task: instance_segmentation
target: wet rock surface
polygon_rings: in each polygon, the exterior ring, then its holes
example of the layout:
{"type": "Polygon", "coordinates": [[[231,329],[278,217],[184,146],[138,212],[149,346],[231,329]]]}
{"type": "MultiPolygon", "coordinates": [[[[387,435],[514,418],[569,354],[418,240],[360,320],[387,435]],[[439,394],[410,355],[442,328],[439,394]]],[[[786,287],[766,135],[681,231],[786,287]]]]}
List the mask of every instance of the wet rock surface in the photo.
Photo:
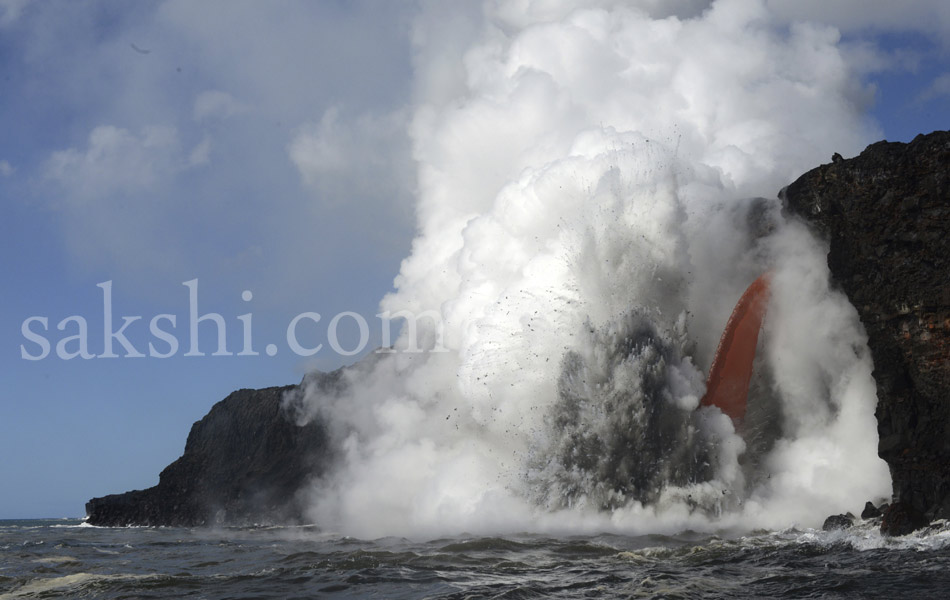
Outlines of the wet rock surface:
{"type": "Polygon", "coordinates": [[[950,517],[950,132],[945,131],[919,136],[909,143],[876,142],[852,160],[839,157],[803,175],[780,193],[789,211],[803,218],[829,241],[828,263],[833,278],[854,304],[868,333],[878,395],[879,455],[888,463],[893,480],[895,501],[884,515],[882,530],[899,536],[909,527],[919,528],[934,519],[950,517]]]}
{"type": "Polygon", "coordinates": [[[883,511],[887,509],[888,505],[886,504],[882,505],[880,508],[875,506],[872,502],[868,501],[865,506],[861,514],[861,519],[872,519],[882,517],[883,511]]]}
{"type": "Polygon", "coordinates": [[[855,520],[853,515],[849,513],[843,514],[829,516],[824,522],[822,528],[825,531],[829,531],[846,529],[853,526],[855,520]]]}
{"type": "Polygon", "coordinates": [[[927,526],[930,520],[922,513],[915,508],[912,504],[901,502],[897,502],[888,506],[882,516],[881,527],[882,531],[888,534],[898,536],[905,535],[927,526]]]}

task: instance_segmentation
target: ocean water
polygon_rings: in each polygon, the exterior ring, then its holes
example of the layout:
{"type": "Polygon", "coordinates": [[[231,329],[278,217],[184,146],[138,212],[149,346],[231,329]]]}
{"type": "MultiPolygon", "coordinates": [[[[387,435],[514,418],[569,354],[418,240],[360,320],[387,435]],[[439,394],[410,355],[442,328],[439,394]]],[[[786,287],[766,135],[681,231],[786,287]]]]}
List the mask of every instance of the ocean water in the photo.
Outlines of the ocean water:
{"type": "Polygon", "coordinates": [[[950,526],[942,522],[921,533],[899,538],[882,538],[871,521],[846,531],[789,530],[738,535],[681,534],[636,536],[606,535],[555,537],[527,533],[494,537],[462,536],[424,541],[393,538],[362,540],[320,531],[315,527],[207,529],[159,528],[102,528],[88,526],[77,520],[0,521],[0,598],[203,598],[207,599],[380,598],[762,598],[946,598],[950,587],[950,526]]]}

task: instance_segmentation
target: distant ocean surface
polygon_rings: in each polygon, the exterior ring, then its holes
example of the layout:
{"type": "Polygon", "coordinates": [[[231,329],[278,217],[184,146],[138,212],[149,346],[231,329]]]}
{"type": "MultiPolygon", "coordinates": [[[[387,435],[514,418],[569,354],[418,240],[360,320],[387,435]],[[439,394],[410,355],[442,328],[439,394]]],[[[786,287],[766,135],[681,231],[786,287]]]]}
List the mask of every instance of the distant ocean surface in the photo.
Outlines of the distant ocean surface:
{"type": "Polygon", "coordinates": [[[397,538],[361,540],[321,532],[314,528],[183,529],[179,528],[102,528],[87,526],[77,520],[0,521],[0,598],[202,598],[206,599],[403,598],[827,598],[950,598],[950,527],[943,523],[922,534],[886,540],[869,523],[846,532],[788,531],[727,537],[690,533],[676,535],[556,537],[528,534],[487,537],[463,536],[420,542],[397,538]]]}

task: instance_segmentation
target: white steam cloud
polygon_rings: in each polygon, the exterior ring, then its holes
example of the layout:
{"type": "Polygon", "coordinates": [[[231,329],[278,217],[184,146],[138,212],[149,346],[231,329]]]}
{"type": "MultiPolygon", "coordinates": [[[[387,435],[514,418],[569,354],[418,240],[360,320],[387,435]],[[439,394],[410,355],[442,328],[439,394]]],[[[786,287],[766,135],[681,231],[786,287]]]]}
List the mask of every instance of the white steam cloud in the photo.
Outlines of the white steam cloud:
{"type": "MultiPolygon", "coordinates": [[[[783,25],[760,0],[725,0],[713,3],[593,2],[586,9],[567,2],[487,2],[481,12],[446,17],[436,2],[416,22],[416,102],[411,130],[418,170],[418,235],[382,310],[442,311],[445,352],[382,354],[351,376],[346,392],[333,396],[311,389],[302,400],[306,410],[327,420],[341,452],[339,467],[312,489],[312,518],[326,527],[360,536],[516,531],[674,531],[691,528],[816,526],[828,514],[851,510],[891,492],[886,465],[876,456],[875,390],[865,336],[852,306],[829,286],[824,247],[799,224],[785,221],[774,198],[780,188],[836,151],[853,155],[876,135],[861,118],[868,96],[839,51],[837,30],[816,24],[783,25]],[[694,412],[722,327],[745,286],[766,269],[774,269],[773,295],[762,341],[756,401],[771,407],[766,419],[777,434],[756,451],[716,409],[694,412]],[[602,441],[590,423],[613,427],[610,407],[619,403],[644,416],[652,401],[657,408],[656,421],[696,448],[708,476],[688,478],[676,463],[667,463],[668,485],[657,484],[648,450],[620,460],[653,488],[595,498],[597,456],[557,459],[567,431],[596,445],[602,441]],[[563,420],[579,411],[583,422],[563,420]]],[[[436,333],[424,318],[418,325],[432,341],[436,333]]]]}

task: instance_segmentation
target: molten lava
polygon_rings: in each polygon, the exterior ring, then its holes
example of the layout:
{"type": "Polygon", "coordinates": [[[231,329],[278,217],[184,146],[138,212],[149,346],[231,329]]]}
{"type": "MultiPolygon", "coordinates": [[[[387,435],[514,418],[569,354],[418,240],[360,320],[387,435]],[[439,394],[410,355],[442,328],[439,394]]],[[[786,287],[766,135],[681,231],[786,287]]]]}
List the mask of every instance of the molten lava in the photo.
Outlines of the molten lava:
{"type": "Polygon", "coordinates": [[[712,364],[707,381],[707,391],[701,402],[701,406],[717,406],[737,424],[743,420],[746,410],[747,400],[758,336],[767,307],[769,296],[770,273],[765,273],[755,280],[742,295],[735,307],[723,333],[712,364]]]}

